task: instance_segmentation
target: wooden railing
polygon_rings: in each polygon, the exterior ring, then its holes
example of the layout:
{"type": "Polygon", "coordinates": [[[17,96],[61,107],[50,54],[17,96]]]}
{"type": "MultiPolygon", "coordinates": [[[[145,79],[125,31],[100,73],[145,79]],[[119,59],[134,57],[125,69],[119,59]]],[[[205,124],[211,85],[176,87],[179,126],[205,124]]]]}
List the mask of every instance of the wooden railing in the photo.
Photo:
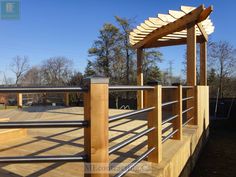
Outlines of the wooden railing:
{"type": "Polygon", "coordinates": [[[187,124],[197,124],[196,107],[195,87],[177,85],[173,86],[162,86],[155,83],[148,86],[109,86],[109,79],[105,78],[89,78],[85,80],[85,88],[74,87],[72,88],[4,88],[0,89],[0,93],[16,92],[20,93],[53,92],[84,92],[84,121],[42,122],[18,122],[0,123],[0,128],[44,128],[53,127],[57,128],[66,127],[84,127],[84,154],[77,156],[61,156],[55,157],[51,156],[47,157],[1,157],[0,162],[9,163],[23,163],[56,162],[60,161],[69,162],[83,161],[86,162],[86,169],[91,169],[90,173],[85,173],[85,176],[109,176],[109,155],[128,145],[138,139],[146,135],[148,136],[147,142],[148,150],[142,154],[139,158],[135,159],[132,163],[122,170],[115,176],[119,177],[124,175],[131,169],[146,157],[149,162],[158,163],[162,162],[162,145],[169,139],[182,140],[182,128],[187,124]],[[147,113],[147,120],[148,128],[145,130],[129,138],[124,141],[109,148],[109,138],[108,134],[109,130],[109,123],[123,119],[132,116],[141,114],[142,113],[147,113]],[[145,108],[140,110],[136,110],[112,116],[108,115],[109,107],[109,92],[116,92],[119,91],[145,91],[145,108]],[[100,173],[92,169],[107,169],[107,172],[100,173]],[[162,135],[168,131],[169,133],[165,136],[162,135]],[[169,125],[164,127],[167,123],[169,125]],[[163,117],[166,113],[167,116],[163,117]]]}

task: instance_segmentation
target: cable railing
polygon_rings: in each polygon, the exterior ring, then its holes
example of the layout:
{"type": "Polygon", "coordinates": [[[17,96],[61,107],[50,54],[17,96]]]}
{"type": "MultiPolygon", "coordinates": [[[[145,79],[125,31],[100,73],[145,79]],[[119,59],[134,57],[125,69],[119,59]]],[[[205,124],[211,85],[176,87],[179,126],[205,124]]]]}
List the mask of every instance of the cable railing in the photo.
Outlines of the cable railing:
{"type": "Polygon", "coordinates": [[[88,91],[88,89],[87,88],[77,87],[0,87],[0,93],[51,93],[49,92],[57,93],[74,92],[81,92],[88,91]]]}
{"type": "Polygon", "coordinates": [[[188,123],[194,119],[194,117],[189,118],[186,122],[183,123],[183,127],[187,125],[188,123]]]}
{"type": "MultiPolygon", "coordinates": [[[[191,100],[195,100],[194,96],[182,97],[182,93],[183,89],[191,90],[195,87],[189,86],[163,86],[159,85],[145,86],[109,86],[109,82],[108,79],[102,79],[90,78],[86,83],[84,88],[80,87],[40,87],[28,88],[24,87],[16,88],[0,88],[0,93],[44,93],[51,92],[55,93],[74,92],[83,92],[84,96],[84,120],[62,121],[34,121],[12,122],[4,122],[0,123],[0,129],[17,128],[71,128],[73,127],[84,128],[84,153],[70,156],[51,156],[21,157],[0,157],[0,163],[36,163],[59,162],[86,162],[90,165],[98,163],[105,164],[109,164],[109,156],[134,142],[135,141],[144,137],[147,137],[147,143],[148,149],[131,163],[115,175],[115,177],[119,177],[123,176],[144,159],[147,158],[149,162],[159,163],[162,159],[162,144],[171,139],[178,140],[182,140],[182,128],[195,118],[193,116],[183,123],[183,114],[187,114],[194,109],[194,106],[188,107],[184,110],[182,108],[182,103],[191,100]],[[120,91],[126,92],[129,91],[134,92],[141,91],[145,91],[145,103],[144,108],[139,109],[111,116],[108,115],[109,101],[109,92],[118,92],[120,91]],[[109,123],[129,118],[134,119],[139,116],[146,119],[147,123],[147,128],[138,133],[110,147],[109,146],[109,137],[108,139],[109,123]],[[171,101],[163,102],[162,95],[163,90],[167,90],[171,91],[171,101]],[[171,114],[162,121],[164,108],[171,110],[171,114]],[[99,135],[99,141],[96,139],[99,135]]],[[[93,171],[91,171],[89,176],[93,176],[93,171]]],[[[97,168],[88,168],[92,170],[97,168]]]]}
{"type": "MultiPolygon", "coordinates": [[[[146,136],[150,137],[150,133],[154,133],[155,134],[156,127],[149,124],[149,128],[119,143],[109,148],[109,149],[108,153],[111,154],[119,150],[144,136],[146,136]]],[[[117,121],[121,119],[126,118],[133,116],[137,116],[142,114],[144,113],[148,113],[148,114],[152,112],[156,109],[157,109],[156,105],[150,105],[149,107],[120,114],[112,116],[109,117],[109,122],[112,122],[117,121]]],[[[156,148],[157,147],[152,147],[143,154],[115,175],[115,177],[119,177],[123,176],[127,173],[141,161],[145,158],[149,156],[156,148]]],[[[138,91],[143,90],[148,91],[152,91],[156,88],[152,86],[109,86],[109,91],[138,91]]]]}
{"type": "Polygon", "coordinates": [[[167,140],[173,138],[171,139],[181,140],[181,134],[180,132],[182,127],[181,123],[182,117],[181,111],[182,107],[182,86],[180,85],[175,85],[171,86],[162,86],[162,88],[166,93],[167,94],[163,94],[163,100],[166,100],[166,96],[170,101],[166,101],[162,103],[162,109],[167,107],[169,108],[168,110],[172,113],[168,116],[162,122],[162,126],[166,125],[168,123],[169,125],[162,130],[163,134],[162,139],[162,143],[165,143],[167,140]],[[164,136],[165,133],[171,130],[172,128],[172,131],[166,136],[164,136]],[[170,97],[171,95],[171,99],[170,97]]]}
{"type": "MultiPolygon", "coordinates": [[[[89,126],[89,122],[85,120],[83,121],[75,120],[77,121],[29,121],[7,122],[0,122],[0,129],[6,129],[27,128],[71,128],[76,127],[85,128],[89,126]]],[[[86,162],[88,159],[88,154],[82,154],[78,155],[71,155],[65,156],[61,155],[55,156],[32,156],[34,157],[26,156],[22,156],[0,157],[0,163],[43,163],[64,162],[86,162]]],[[[85,92],[89,90],[84,88],[78,87],[1,87],[0,89],[0,93],[44,93],[51,92],[55,93],[55,92],[59,93],[64,92],[85,92]]]]}
{"type": "Polygon", "coordinates": [[[0,122],[0,129],[21,128],[68,128],[83,127],[88,127],[89,123],[88,121],[23,121],[21,122],[0,122]]]}
{"type": "Polygon", "coordinates": [[[128,145],[138,139],[144,136],[145,135],[146,135],[150,132],[156,129],[154,128],[156,127],[151,127],[153,128],[149,128],[135,135],[128,139],[127,139],[124,141],[120,143],[115,145],[109,149],[109,154],[113,153],[118,150],[128,145]]]}
{"type": "Polygon", "coordinates": [[[172,136],[178,132],[178,129],[177,129],[175,130],[174,130],[166,136],[164,138],[163,136],[162,143],[164,143],[165,142],[172,137],[174,137],[172,136]]]}
{"type": "Polygon", "coordinates": [[[183,102],[185,102],[185,106],[186,108],[182,110],[182,114],[186,117],[185,118],[183,121],[183,127],[184,127],[191,122],[194,118],[194,115],[195,117],[193,110],[194,112],[195,107],[194,103],[195,99],[194,92],[194,86],[182,86],[186,91],[186,96],[183,98],[182,99],[183,102]]]}
{"type": "Polygon", "coordinates": [[[118,86],[109,86],[109,91],[132,91],[147,90],[151,90],[155,88],[152,86],[120,86],[116,85],[118,86]]]}
{"type": "Polygon", "coordinates": [[[193,107],[189,107],[191,108],[188,108],[182,111],[183,115],[184,114],[188,112],[193,109],[195,108],[193,107]]]}
{"type": "Polygon", "coordinates": [[[150,108],[146,108],[138,110],[132,111],[125,113],[120,114],[112,116],[109,117],[109,122],[117,121],[118,120],[129,117],[143,113],[145,113],[153,110],[154,109],[156,108],[154,107],[148,107],[150,108]]]}
{"type": "Polygon", "coordinates": [[[169,117],[163,121],[162,120],[162,125],[163,125],[177,118],[179,116],[177,115],[173,115],[175,116],[171,116],[169,117]]]}

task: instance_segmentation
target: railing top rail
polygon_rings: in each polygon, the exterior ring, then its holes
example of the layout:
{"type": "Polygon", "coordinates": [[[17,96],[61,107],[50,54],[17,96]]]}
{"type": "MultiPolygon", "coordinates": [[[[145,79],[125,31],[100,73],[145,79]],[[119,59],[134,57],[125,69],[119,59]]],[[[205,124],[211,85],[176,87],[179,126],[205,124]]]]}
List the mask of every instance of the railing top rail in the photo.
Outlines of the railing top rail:
{"type": "Polygon", "coordinates": [[[0,127],[1,129],[16,128],[61,128],[78,127],[87,127],[89,125],[88,121],[23,121],[21,122],[2,122],[0,123],[0,127]]]}
{"type": "Polygon", "coordinates": [[[57,93],[66,92],[80,92],[87,91],[87,89],[86,88],[76,87],[0,87],[0,93],[38,93],[55,92],[59,92],[57,93]]]}
{"type": "Polygon", "coordinates": [[[163,89],[177,89],[179,87],[177,86],[162,86],[163,89]]]}
{"type": "Polygon", "coordinates": [[[193,86],[182,86],[182,88],[187,89],[191,89],[195,87],[193,86]]]}
{"type": "Polygon", "coordinates": [[[156,108],[154,107],[148,107],[150,108],[146,108],[138,110],[128,112],[119,114],[118,115],[110,116],[109,118],[109,122],[111,122],[122,119],[123,118],[125,118],[136,115],[147,112],[151,111],[156,108]]]}
{"type": "Polygon", "coordinates": [[[85,162],[87,160],[87,156],[85,155],[78,155],[76,156],[36,156],[30,157],[26,156],[22,157],[19,156],[15,157],[0,157],[0,163],[45,163],[62,162],[85,162]]]}
{"type": "Polygon", "coordinates": [[[109,86],[109,90],[112,91],[131,91],[146,90],[150,90],[155,88],[156,87],[150,86],[132,86],[124,85],[120,86],[116,85],[118,86],[114,85],[116,86],[109,86]]]}

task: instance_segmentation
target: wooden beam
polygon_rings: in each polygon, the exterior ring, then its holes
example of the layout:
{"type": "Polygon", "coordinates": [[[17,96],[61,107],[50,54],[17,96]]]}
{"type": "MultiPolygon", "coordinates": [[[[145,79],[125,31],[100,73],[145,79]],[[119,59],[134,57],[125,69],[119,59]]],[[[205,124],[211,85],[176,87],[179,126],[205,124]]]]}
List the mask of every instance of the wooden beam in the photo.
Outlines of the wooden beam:
{"type": "MultiPolygon", "coordinates": [[[[85,80],[86,85],[89,89],[89,92],[84,92],[84,119],[89,122],[89,127],[84,128],[84,146],[85,152],[88,156],[88,161],[87,165],[92,165],[91,171],[86,173],[85,177],[109,177],[109,171],[105,171],[101,173],[102,172],[98,170],[104,169],[103,170],[109,169],[109,156],[108,152],[109,146],[108,127],[108,105],[109,87],[108,89],[109,79],[107,78],[89,78],[85,80]]],[[[87,166],[85,166],[85,170],[91,169],[87,166]]]]}
{"type": "Polygon", "coordinates": [[[170,34],[174,32],[180,31],[186,28],[188,24],[189,24],[197,20],[198,20],[199,16],[204,10],[204,6],[202,5],[192,11],[188,14],[179,19],[160,28],[155,30],[151,33],[143,40],[134,45],[134,48],[139,48],[146,44],[154,41],[168,34],[170,34]]]}
{"type": "Polygon", "coordinates": [[[64,94],[64,103],[67,108],[70,104],[69,101],[69,93],[67,92],[65,93],[64,94]]]}
{"type": "Polygon", "coordinates": [[[162,89],[161,85],[156,85],[154,90],[151,90],[147,91],[147,107],[155,107],[155,109],[149,112],[148,115],[148,128],[152,128],[155,127],[155,129],[151,132],[148,135],[148,149],[155,147],[155,149],[148,157],[148,161],[150,162],[157,163],[161,162],[162,158],[162,89]]]}
{"type": "MultiPolygon", "coordinates": [[[[143,70],[142,66],[143,64],[143,50],[142,48],[138,48],[137,51],[137,85],[142,86],[143,84],[143,70]]],[[[142,109],[144,105],[143,104],[143,98],[144,100],[143,96],[144,97],[143,91],[138,91],[137,94],[137,107],[138,109],[142,109]]]]}
{"type": "MultiPolygon", "coordinates": [[[[159,40],[147,45],[144,45],[143,48],[154,48],[161,47],[172,46],[179,45],[183,45],[187,44],[187,40],[186,38],[182,38],[182,39],[169,40],[163,41],[159,41],[159,40]]],[[[197,36],[197,43],[201,43],[201,42],[205,41],[203,37],[204,36],[197,36]]]]}
{"type": "Polygon", "coordinates": [[[180,85],[179,84],[178,88],[172,91],[173,95],[173,100],[177,100],[179,102],[175,104],[173,104],[173,115],[178,115],[178,117],[172,121],[173,125],[173,129],[176,130],[178,130],[176,134],[173,137],[173,139],[180,140],[182,140],[182,86],[180,85]]]}
{"type": "Polygon", "coordinates": [[[205,85],[206,87],[207,83],[207,42],[203,42],[201,43],[200,44],[200,85],[205,85]]]}
{"type": "MultiPolygon", "coordinates": [[[[196,29],[195,24],[187,28],[187,85],[195,87],[197,83],[196,72],[196,29]]],[[[188,124],[194,124],[195,114],[195,108],[187,112],[187,120],[193,118],[193,120],[188,124]]],[[[195,106],[195,99],[190,99],[192,100],[187,100],[187,109],[191,108],[195,106]]],[[[191,97],[194,96],[194,88],[192,89],[188,89],[187,92],[187,97],[191,97]]]]}
{"type": "Polygon", "coordinates": [[[207,19],[210,14],[211,14],[213,10],[213,6],[211,6],[205,9],[205,10],[201,12],[200,16],[197,21],[197,22],[201,22],[207,19]]]}
{"type": "Polygon", "coordinates": [[[17,93],[17,107],[21,109],[22,107],[23,109],[23,97],[22,93],[17,93]]]}
{"type": "Polygon", "coordinates": [[[187,29],[187,85],[194,86],[196,85],[196,35],[195,24],[187,29]]]}
{"type": "Polygon", "coordinates": [[[200,23],[197,24],[198,28],[202,34],[205,40],[208,41],[208,36],[202,24],[200,23]]]}

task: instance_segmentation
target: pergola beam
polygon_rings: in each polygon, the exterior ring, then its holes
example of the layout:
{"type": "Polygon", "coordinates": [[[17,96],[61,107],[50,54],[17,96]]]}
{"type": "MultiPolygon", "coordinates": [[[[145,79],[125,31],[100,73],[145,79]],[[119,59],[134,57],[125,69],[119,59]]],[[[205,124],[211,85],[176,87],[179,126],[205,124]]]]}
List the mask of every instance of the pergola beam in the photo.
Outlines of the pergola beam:
{"type": "MultiPolygon", "coordinates": [[[[158,39],[166,35],[176,32],[186,29],[187,25],[193,22],[197,21],[201,22],[199,20],[200,13],[201,15],[204,10],[204,6],[202,5],[200,6],[189,13],[173,22],[166,25],[162,27],[155,30],[151,33],[145,38],[144,39],[133,46],[135,48],[139,48],[148,43],[151,43],[157,39],[158,39]]],[[[200,18],[203,20],[204,20],[204,18],[200,18]]],[[[204,17],[203,14],[202,16],[204,17]]]]}
{"type": "MultiPolygon", "coordinates": [[[[187,41],[187,37],[185,38],[172,40],[160,41],[156,41],[150,44],[142,46],[145,48],[151,48],[164,47],[169,46],[182,45],[186,45],[187,41]]],[[[202,36],[197,36],[197,43],[201,43],[205,41],[205,38],[202,36]]]]}
{"type": "Polygon", "coordinates": [[[208,36],[204,28],[203,29],[203,25],[200,23],[202,22],[198,23],[197,25],[205,40],[208,41],[208,36]]]}

